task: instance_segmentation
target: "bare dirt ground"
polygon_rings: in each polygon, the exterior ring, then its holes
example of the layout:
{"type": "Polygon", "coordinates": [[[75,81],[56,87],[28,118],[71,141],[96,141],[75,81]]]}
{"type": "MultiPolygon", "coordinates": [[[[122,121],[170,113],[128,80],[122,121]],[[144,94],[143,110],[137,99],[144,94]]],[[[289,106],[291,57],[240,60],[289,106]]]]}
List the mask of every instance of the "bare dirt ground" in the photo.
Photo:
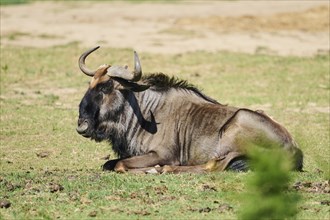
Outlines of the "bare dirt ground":
{"type": "Polygon", "coordinates": [[[181,53],[199,50],[213,51],[224,50],[238,52],[283,55],[312,56],[318,54],[328,54],[330,50],[329,41],[329,0],[306,1],[191,1],[187,2],[161,3],[146,2],[138,3],[116,2],[37,2],[23,5],[1,6],[1,45],[17,45],[39,47],[45,47],[78,42],[85,47],[92,47],[97,45],[124,48],[133,48],[141,52],[164,53],[181,53]]]}

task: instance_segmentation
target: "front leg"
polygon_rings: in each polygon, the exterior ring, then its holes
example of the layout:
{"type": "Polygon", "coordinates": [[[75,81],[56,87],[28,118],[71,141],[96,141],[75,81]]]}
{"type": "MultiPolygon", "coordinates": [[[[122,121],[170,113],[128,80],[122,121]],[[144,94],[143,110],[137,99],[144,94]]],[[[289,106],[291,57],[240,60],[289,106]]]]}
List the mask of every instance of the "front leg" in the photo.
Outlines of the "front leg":
{"type": "Polygon", "coordinates": [[[114,169],[116,172],[125,172],[132,169],[142,168],[151,167],[158,165],[164,165],[164,159],[160,158],[158,154],[155,152],[151,152],[149,153],[144,155],[138,156],[136,156],[118,161],[115,166],[114,169]]]}

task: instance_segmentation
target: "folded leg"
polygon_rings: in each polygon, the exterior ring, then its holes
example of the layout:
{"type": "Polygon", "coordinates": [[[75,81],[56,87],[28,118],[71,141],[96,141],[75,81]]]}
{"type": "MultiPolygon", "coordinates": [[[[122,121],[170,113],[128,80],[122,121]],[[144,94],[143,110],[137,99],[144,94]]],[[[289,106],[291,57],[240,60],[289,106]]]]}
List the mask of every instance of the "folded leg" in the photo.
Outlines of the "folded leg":
{"type": "Polygon", "coordinates": [[[125,172],[131,170],[144,168],[151,167],[164,164],[164,159],[160,158],[157,153],[153,152],[151,152],[149,153],[144,155],[131,157],[126,159],[120,160],[117,162],[114,168],[114,171],[119,172],[125,172]]]}
{"type": "Polygon", "coordinates": [[[226,170],[231,161],[236,158],[243,156],[242,153],[236,152],[231,152],[226,155],[218,158],[215,158],[209,161],[205,164],[192,166],[177,166],[165,165],[162,170],[162,173],[204,173],[216,171],[222,171],[226,170]]]}

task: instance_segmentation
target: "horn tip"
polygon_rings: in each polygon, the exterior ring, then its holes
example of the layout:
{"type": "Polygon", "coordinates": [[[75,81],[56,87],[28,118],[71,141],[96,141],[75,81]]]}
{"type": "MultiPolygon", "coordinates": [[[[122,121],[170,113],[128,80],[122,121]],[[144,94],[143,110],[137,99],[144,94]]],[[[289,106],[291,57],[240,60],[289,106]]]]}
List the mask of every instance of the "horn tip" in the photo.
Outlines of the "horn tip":
{"type": "Polygon", "coordinates": [[[134,50],[134,56],[135,60],[139,60],[139,56],[137,52],[134,50]]]}

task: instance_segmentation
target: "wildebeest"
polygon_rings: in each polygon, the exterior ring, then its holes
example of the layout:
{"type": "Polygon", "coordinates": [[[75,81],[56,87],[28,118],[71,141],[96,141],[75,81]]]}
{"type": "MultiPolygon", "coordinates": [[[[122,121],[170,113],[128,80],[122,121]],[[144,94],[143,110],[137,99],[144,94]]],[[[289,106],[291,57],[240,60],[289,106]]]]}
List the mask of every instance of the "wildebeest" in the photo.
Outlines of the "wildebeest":
{"type": "Polygon", "coordinates": [[[246,154],[251,143],[259,145],[270,143],[280,146],[291,155],[294,161],[294,169],[302,171],[303,159],[303,154],[287,130],[261,111],[256,111],[224,105],[207,96],[195,87],[185,81],[159,73],[149,75],[142,77],[142,70],[138,55],[134,51],[134,70],[130,71],[127,66],[118,66],[102,65],[95,71],[88,68],[85,63],[85,58],[99,47],[85,51],[79,58],[79,66],[81,71],[92,78],[89,87],[80,104],[77,132],[84,137],[99,141],[107,140],[111,143],[114,151],[120,158],[109,161],[102,166],[106,170],[113,170],[119,172],[147,172],[151,171],[180,173],[185,172],[195,172],[199,173],[211,171],[236,170],[247,170],[247,159],[246,154]]]}

